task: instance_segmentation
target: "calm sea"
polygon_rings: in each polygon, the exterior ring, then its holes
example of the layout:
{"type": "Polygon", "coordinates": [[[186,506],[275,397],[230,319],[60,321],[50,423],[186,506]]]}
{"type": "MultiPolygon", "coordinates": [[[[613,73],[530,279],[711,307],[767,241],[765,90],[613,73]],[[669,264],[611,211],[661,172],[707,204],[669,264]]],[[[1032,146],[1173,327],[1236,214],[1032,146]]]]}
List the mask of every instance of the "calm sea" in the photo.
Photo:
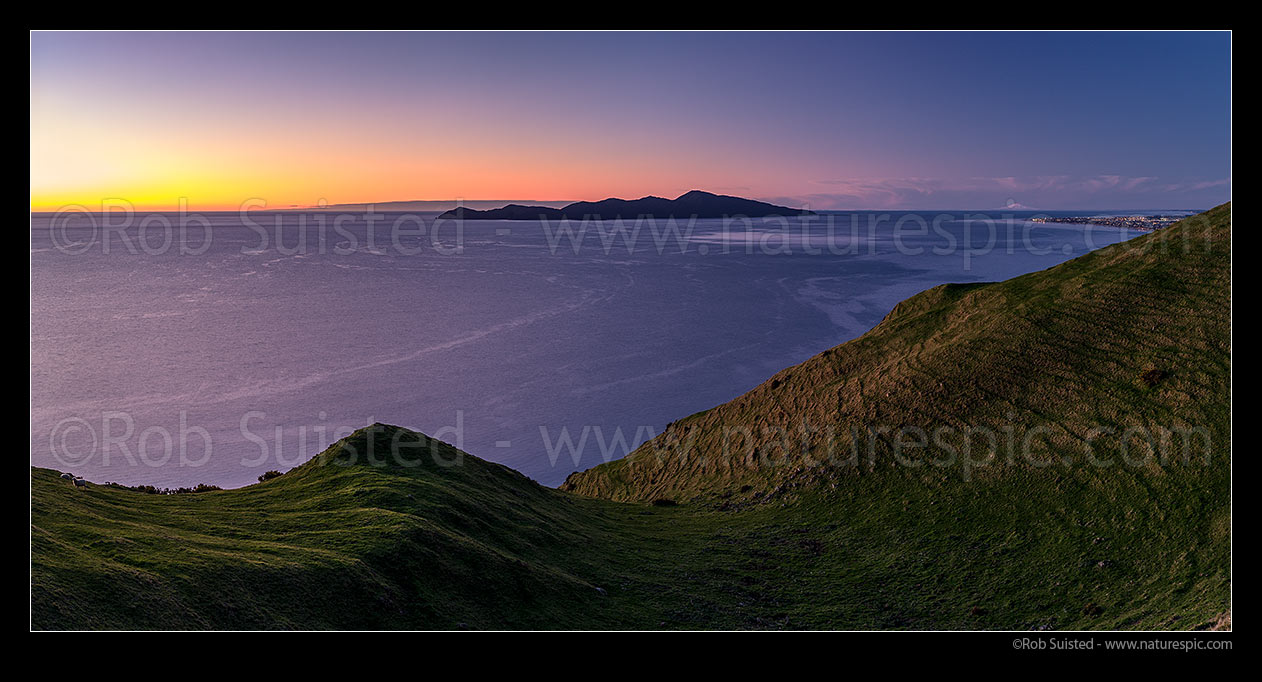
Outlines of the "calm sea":
{"type": "Polygon", "coordinates": [[[268,469],[284,470],[301,463],[349,430],[377,421],[417,428],[553,486],[570,473],[621,456],[673,420],[730,400],[783,368],[866,332],[900,300],[939,283],[1002,279],[1044,268],[1136,234],[1110,228],[1031,223],[994,214],[882,213],[840,214],[806,223],[777,221],[648,223],[543,225],[531,222],[435,222],[435,214],[219,214],[192,217],[173,214],[33,216],[31,239],[31,464],[127,484],[241,486],[268,469]]]}

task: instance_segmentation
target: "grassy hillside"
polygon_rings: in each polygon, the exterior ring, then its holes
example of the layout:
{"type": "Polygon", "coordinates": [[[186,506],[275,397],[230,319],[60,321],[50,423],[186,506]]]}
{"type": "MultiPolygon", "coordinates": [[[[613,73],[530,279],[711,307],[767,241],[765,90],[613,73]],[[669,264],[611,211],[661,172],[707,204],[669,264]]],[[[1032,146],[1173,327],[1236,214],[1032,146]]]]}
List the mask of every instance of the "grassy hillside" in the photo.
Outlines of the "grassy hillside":
{"type": "Polygon", "coordinates": [[[1029,478],[1032,472],[1112,484],[1117,477],[1159,480],[1183,476],[1225,483],[1229,461],[1230,289],[1230,206],[1225,205],[1164,230],[1093,252],[1050,269],[997,283],[938,286],[902,302],[868,334],[783,371],[734,401],[672,423],[666,432],[627,457],[571,476],[561,489],[618,500],[676,499],[740,504],[824,481],[830,486],[853,486],[851,479],[873,474],[912,477],[928,484],[965,477],[990,483],[1029,478]],[[1171,461],[1138,467],[1120,465],[1123,453],[1140,460],[1146,449],[1142,436],[1171,439],[1171,461]],[[1194,442],[1194,466],[1184,467],[1173,445],[1194,442]],[[1100,461],[1115,460],[1119,466],[1091,467],[1086,457],[1089,448],[1100,461]],[[1200,466],[1206,439],[1213,467],[1200,466]],[[894,458],[895,441],[901,443],[901,466],[894,458]]]}
{"type": "Polygon", "coordinates": [[[605,503],[578,498],[539,486],[513,470],[460,453],[449,445],[397,427],[374,425],[344,439],[308,463],[280,477],[241,489],[193,494],[155,495],[101,485],[78,489],[49,470],[33,469],[32,514],[33,625],[38,628],[207,628],[568,627],[609,625],[591,608],[601,596],[596,588],[617,576],[604,557],[635,537],[605,519],[605,503]]]}
{"type": "Polygon", "coordinates": [[[1210,628],[1230,607],[1229,205],[1165,230],[1105,249],[1048,270],[996,284],[939,287],[903,302],[871,333],[782,372],[735,401],[677,422],[661,437],[624,459],[572,476],[560,492],[401,428],[379,425],[361,430],[280,478],[237,490],[161,496],[102,486],[77,489],[48,470],[32,469],[32,625],[36,628],[1177,628],[1210,628]],[[936,439],[930,447],[907,447],[909,425],[936,439]],[[1142,435],[1151,437],[1158,454],[1145,460],[1142,435]],[[966,437],[969,432],[1003,435],[998,443],[966,437]],[[1010,432],[1029,449],[1005,447],[1010,432]],[[853,462],[847,445],[865,443],[853,462]]]}

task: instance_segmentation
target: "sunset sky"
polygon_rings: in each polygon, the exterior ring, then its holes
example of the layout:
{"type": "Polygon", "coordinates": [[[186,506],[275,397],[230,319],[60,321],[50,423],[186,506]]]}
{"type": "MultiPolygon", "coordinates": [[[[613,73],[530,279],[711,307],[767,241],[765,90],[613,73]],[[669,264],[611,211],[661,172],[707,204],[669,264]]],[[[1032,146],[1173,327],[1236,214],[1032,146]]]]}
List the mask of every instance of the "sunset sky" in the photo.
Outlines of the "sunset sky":
{"type": "Polygon", "coordinates": [[[996,208],[1011,200],[1035,208],[1206,208],[1230,198],[1230,35],[1219,33],[37,33],[31,36],[31,210],[123,199],[141,208],[236,209],[245,200],[262,199],[268,207],[405,200],[487,199],[592,200],[613,196],[675,196],[694,188],[816,208],[996,208]]]}

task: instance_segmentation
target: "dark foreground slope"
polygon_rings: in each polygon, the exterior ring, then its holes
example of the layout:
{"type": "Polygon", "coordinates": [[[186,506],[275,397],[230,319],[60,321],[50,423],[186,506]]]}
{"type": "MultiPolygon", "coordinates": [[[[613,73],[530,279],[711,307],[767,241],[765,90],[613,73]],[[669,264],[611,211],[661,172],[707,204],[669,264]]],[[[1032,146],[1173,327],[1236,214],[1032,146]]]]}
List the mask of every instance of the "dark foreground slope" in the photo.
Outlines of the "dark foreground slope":
{"type": "Polygon", "coordinates": [[[48,470],[32,470],[32,625],[37,628],[457,628],[1205,628],[1230,610],[1229,205],[1172,228],[999,284],[940,287],[903,302],[871,333],[782,372],[740,399],[677,422],[657,441],[626,458],[571,477],[564,487],[582,495],[542,488],[512,471],[440,445],[385,459],[393,441],[424,443],[421,435],[385,425],[362,430],[283,477],[238,490],[159,497],[100,485],[78,490],[48,470]],[[898,427],[917,427],[946,447],[896,448],[898,427]],[[872,442],[853,462],[846,448],[824,457],[829,440],[872,442]],[[1001,439],[976,443],[964,455],[968,437],[992,429],[1001,439]],[[1009,458],[1006,434],[1031,446],[1009,458]],[[724,448],[724,429],[749,434],[724,448]],[[793,437],[803,420],[817,430],[793,437]],[[378,461],[364,458],[371,442],[378,461]]]}
{"type": "Polygon", "coordinates": [[[192,494],[153,495],[103,485],[78,489],[49,470],[33,469],[32,516],[32,618],[35,628],[315,628],[593,627],[610,624],[591,612],[600,596],[597,586],[612,579],[603,554],[615,550],[614,530],[603,516],[605,505],[541,487],[511,469],[468,456],[443,443],[397,427],[377,425],[356,432],[306,464],[278,478],[242,489],[192,494]]]}

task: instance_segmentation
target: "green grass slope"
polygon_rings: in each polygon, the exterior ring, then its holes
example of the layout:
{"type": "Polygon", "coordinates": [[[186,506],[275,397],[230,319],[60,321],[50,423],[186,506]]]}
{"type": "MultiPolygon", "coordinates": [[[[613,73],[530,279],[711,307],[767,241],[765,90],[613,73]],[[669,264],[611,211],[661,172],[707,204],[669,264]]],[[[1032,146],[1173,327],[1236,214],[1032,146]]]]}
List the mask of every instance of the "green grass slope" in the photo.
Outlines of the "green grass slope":
{"type": "Polygon", "coordinates": [[[1230,205],[1225,205],[1161,231],[1098,250],[1058,266],[998,283],[938,286],[902,302],[870,333],[781,372],[734,401],[672,423],[665,433],[623,459],[572,475],[561,489],[618,500],[721,499],[736,505],[825,480],[832,486],[855,485],[845,479],[883,474],[934,481],[953,478],[979,479],[987,483],[1029,477],[1031,470],[1110,483],[1117,477],[1153,481],[1190,478],[1223,483],[1229,466],[1230,282],[1230,205]],[[1154,463],[1128,467],[1121,459],[1142,460],[1148,449],[1155,450],[1154,463]],[[1117,466],[1091,467],[1088,452],[1117,466]],[[1189,445],[1195,461],[1186,467],[1181,445],[1189,445]]]}
{"type": "Polygon", "coordinates": [[[35,628],[365,628],[542,627],[599,626],[601,620],[584,616],[601,596],[589,580],[610,578],[598,550],[612,550],[613,539],[597,505],[540,486],[508,468],[468,456],[443,443],[400,428],[378,425],[355,432],[306,464],[278,478],[237,490],[162,496],[97,485],[78,490],[49,470],[32,471],[32,621],[35,628]]]}
{"type": "Polygon", "coordinates": [[[543,488],[520,475],[404,429],[380,425],[361,430],[280,478],[236,490],[159,497],[100,485],[78,490],[49,470],[32,469],[32,626],[36,628],[674,628],[1202,629],[1230,619],[1229,205],[1160,231],[1047,270],[996,284],[939,287],[903,302],[871,333],[784,371],[735,401],[676,422],[666,433],[625,459],[572,476],[560,490],[543,488]],[[937,441],[919,448],[916,428],[937,441]],[[993,443],[976,435],[989,429],[1003,438],[993,443]],[[1007,433],[1029,448],[1007,447],[1007,433]]]}

